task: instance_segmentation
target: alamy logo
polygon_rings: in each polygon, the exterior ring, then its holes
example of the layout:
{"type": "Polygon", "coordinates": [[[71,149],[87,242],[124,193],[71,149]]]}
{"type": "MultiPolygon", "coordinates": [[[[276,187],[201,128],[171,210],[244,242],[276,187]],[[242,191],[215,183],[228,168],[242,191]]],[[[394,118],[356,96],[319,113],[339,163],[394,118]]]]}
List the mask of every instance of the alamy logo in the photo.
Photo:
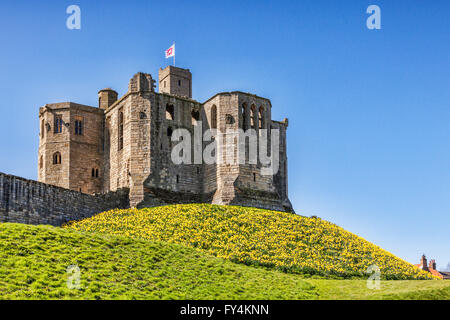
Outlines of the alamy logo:
{"type": "Polygon", "coordinates": [[[68,275],[67,284],[67,288],[70,289],[81,289],[81,273],[80,269],[78,265],[71,265],[67,267],[66,271],[67,277],[68,275]]]}
{"type": "Polygon", "coordinates": [[[77,30],[81,29],[81,10],[79,6],[77,5],[71,5],[66,9],[66,13],[71,15],[67,18],[66,23],[66,25],[69,30],[72,30],[77,29],[77,30]]]}
{"type": "Polygon", "coordinates": [[[372,264],[374,265],[369,266],[366,271],[366,274],[370,274],[370,275],[367,281],[367,288],[373,290],[377,290],[381,289],[381,282],[380,284],[381,274],[380,269],[376,264],[372,264]]]}
{"type": "Polygon", "coordinates": [[[276,175],[279,169],[280,135],[279,129],[259,129],[258,132],[254,129],[248,129],[245,133],[242,129],[236,130],[227,130],[224,132],[214,129],[208,129],[202,134],[202,125],[200,120],[195,127],[193,137],[188,129],[181,128],[174,130],[171,136],[171,142],[179,142],[172,148],[171,155],[171,159],[174,164],[211,164],[242,165],[247,164],[260,166],[260,171],[261,175],[276,175]]]}
{"type": "Polygon", "coordinates": [[[381,29],[381,10],[379,6],[375,5],[370,5],[367,9],[366,13],[371,15],[367,18],[366,25],[369,30],[377,29],[381,29]]]}

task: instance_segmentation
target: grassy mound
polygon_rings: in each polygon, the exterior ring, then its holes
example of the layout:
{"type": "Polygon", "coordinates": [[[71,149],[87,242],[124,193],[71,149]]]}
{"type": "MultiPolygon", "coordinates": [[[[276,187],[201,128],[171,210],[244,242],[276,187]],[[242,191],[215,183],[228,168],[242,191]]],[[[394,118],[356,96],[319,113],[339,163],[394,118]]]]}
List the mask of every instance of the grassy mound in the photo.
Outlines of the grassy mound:
{"type": "Polygon", "coordinates": [[[181,244],[200,249],[219,257],[249,265],[265,266],[293,273],[314,274],[343,277],[368,277],[365,273],[369,266],[376,265],[380,270],[382,279],[431,279],[430,274],[421,270],[375,245],[351,233],[336,225],[318,218],[309,218],[287,213],[251,208],[202,204],[193,204],[189,205],[176,205],[142,209],[111,210],[82,221],[70,223],[64,228],[85,231],[91,231],[150,240],[163,241],[181,244]]]}
{"type": "Polygon", "coordinates": [[[0,299],[309,299],[318,297],[314,286],[297,276],[258,268],[251,268],[208,255],[198,250],[174,244],[146,241],[117,236],[89,234],[47,226],[34,226],[18,224],[0,223],[0,299]],[[67,273],[67,267],[77,265],[80,271],[80,289],[68,289],[67,281],[72,287],[78,285],[73,273],[67,273]]]}

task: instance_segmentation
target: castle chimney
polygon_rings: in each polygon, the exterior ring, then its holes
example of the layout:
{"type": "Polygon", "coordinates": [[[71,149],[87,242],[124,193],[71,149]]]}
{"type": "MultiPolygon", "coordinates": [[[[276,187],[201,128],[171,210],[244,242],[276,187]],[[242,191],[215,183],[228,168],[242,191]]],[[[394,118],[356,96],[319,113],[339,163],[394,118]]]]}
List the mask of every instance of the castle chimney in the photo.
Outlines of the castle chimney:
{"type": "Polygon", "coordinates": [[[424,253],[421,259],[421,262],[422,268],[424,271],[428,271],[427,260],[425,255],[424,253]]]}
{"type": "Polygon", "coordinates": [[[105,110],[109,108],[110,106],[116,102],[118,97],[118,93],[110,88],[105,88],[107,89],[103,89],[98,92],[99,104],[99,108],[105,110]]]}
{"type": "Polygon", "coordinates": [[[436,264],[435,260],[433,258],[431,261],[430,259],[429,267],[430,271],[432,268],[432,270],[436,270],[437,265],[436,264]]]}

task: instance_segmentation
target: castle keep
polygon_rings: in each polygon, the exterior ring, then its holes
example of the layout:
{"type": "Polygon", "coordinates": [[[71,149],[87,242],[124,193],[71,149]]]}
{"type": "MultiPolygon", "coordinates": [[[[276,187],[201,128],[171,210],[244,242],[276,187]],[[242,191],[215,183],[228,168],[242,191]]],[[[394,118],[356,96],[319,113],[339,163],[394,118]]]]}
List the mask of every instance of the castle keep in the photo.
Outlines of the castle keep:
{"type": "MultiPolygon", "coordinates": [[[[177,203],[202,202],[249,206],[286,211],[294,211],[288,198],[286,140],[287,118],[282,122],[271,120],[271,100],[242,92],[230,92],[218,93],[203,103],[192,99],[192,73],[187,69],[170,66],[159,70],[159,91],[155,91],[155,81],[150,74],[136,73],[129,82],[128,91],[119,99],[117,92],[109,88],[98,91],[98,108],[69,102],[48,104],[39,109],[40,132],[38,162],[38,178],[40,182],[87,194],[105,194],[123,189],[129,190],[129,206],[151,206],[177,203]],[[261,163],[251,164],[207,163],[175,164],[171,159],[171,150],[177,143],[171,140],[174,131],[180,128],[188,130],[193,138],[196,129],[203,133],[209,129],[217,129],[220,133],[232,129],[254,129],[257,133],[263,129],[271,130],[278,129],[280,134],[279,153],[279,168],[274,175],[261,175],[261,163]]],[[[216,156],[222,156],[231,151],[224,146],[216,156]]],[[[203,142],[203,147],[210,143],[203,142]]]]}

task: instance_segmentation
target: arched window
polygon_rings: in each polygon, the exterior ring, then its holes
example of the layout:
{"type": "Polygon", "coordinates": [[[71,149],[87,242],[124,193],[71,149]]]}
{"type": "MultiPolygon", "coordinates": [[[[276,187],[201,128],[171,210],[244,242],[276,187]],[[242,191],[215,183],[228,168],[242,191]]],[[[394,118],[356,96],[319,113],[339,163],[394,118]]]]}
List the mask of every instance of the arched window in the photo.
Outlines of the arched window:
{"type": "Polygon", "coordinates": [[[118,129],[118,149],[121,150],[123,149],[123,136],[124,124],[124,120],[123,109],[121,109],[119,110],[118,129]]]}
{"type": "Polygon", "coordinates": [[[193,110],[191,113],[192,119],[192,125],[196,125],[200,118],[200,115],[198,111],[193,110]]]}
{"type": "Polygon", "coordinates": [[[256,109],[255,105],[253,105],[251,106],[250,119],[250,124],[251,128],[255,129],[256,127],[255,117],[256,115],[256,109]]]}
{"type": "Polygon", "coordinates": [[[264,115],[264,108],[261,106],[260,106],[258,114],[258,124],[260,129],[262,129],[263,128],[265,123],[263,122],[265,122],[264,115]]]}
{"type": "Polygon", "coordinates": [[[63,123],[62,116],[60,115],[55,115],[54,122],[54,133],[62,133],[62,129],[63,123]]]}
{"type": "Polygon", "coordinates": [[[59,164],[61,164],[61,156],[60,152],[55,152],[53,155],[53,163],[54,165],[59,164]]]}
{"type": "Polygon", "coordinates": [[[213,105],[211,109],[211,129],[217,129],[217,109],[216,105],[213,105]]]}
{"type": "Polygon", "coordinates": [[[174,120],[174,106],[172,105],[167,104],[166,107],[166,120],[174,120]]]}
{"type": "Polygon", "coordinates": [[[83,135],[83,118],[77,116],[75,119],[75,135],[83,135]]]}
{"type": "Polygon", "coordinates": [[[245,132],[248,128],[247,117],[247,105],[245,102],[242,106],[241,110],[242,116],[242,127],[245,132]]]}

